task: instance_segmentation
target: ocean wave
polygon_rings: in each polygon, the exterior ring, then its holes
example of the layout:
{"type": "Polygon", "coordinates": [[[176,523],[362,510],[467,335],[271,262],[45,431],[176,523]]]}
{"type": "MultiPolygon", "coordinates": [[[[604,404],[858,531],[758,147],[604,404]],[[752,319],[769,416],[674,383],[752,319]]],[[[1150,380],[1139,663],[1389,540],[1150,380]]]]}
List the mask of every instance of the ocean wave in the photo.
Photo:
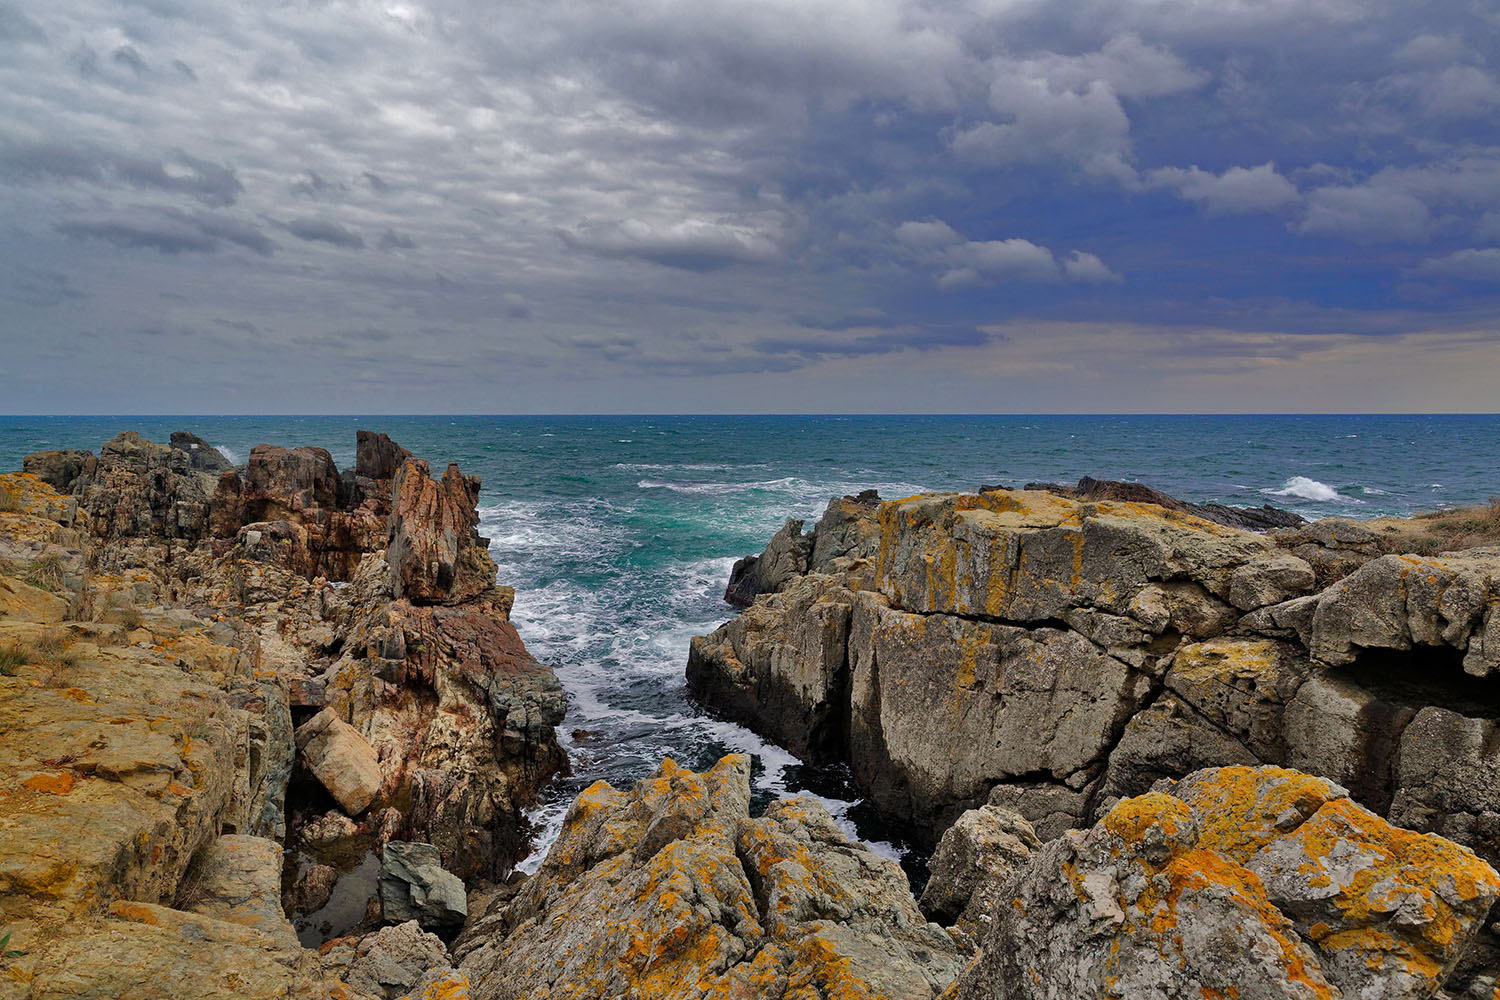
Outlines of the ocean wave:
{"type": "Polygon", "coordinates": [[[242,460],[235,452],[223,445],[213,445],[214,449],[220,453],[223,457],[233,465],[237,466],[242,464],[242,460]]]}
{"type": "Polygon", "coordinates": [[[1340,493],[1334,488],[1322,482],[1303,476],[1293,476],[1287,480],[1279,490],[1261,489],[1262,494],[1286,497],[1293,497],[1318,502],[1333,502],[1349,504],[1359,504],[1364,502],[1340,493]]]}

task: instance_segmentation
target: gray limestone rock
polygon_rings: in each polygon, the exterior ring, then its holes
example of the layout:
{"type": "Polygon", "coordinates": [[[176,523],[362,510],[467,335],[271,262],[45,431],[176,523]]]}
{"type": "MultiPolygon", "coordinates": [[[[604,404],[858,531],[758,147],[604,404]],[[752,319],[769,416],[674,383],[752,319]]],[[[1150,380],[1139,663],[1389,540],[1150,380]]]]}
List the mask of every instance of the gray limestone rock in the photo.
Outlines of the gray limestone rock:
{"type": "Polygon", "coordinates": [[[338,717],[331,708],[325,708],[295,730],[295,741],[301,761],[325,787],[346,813],[354,817],[364,812],[380,791],[381,771],[375,751],[358,731],[338,717]]]}
{"type": "Polygon", "coordinates": [[[987,804],[965,813],[944,833],[929,863],[930,877],[918,904],[929,919],[944,925],[954,925],[977,940],[982,939],[1008,881],[1024,869],[1033,852],[1042,846],[1032,825],[1015,812],[987,804]]]}
{"type": "Polygon", "coordinates": [[[382,918],[391,924],[415,921],[424,928],[452,930],[462,926],[468,915],[466,892],[461,878],[443,869],[439,852],[434,845],[417,842],[392,841],[382,846],[379,884],[382,918]]]}
{"type": "Polygon", "coordinates": [[[389,926],[360,940],[344,978],[348,985],[374,997],[390,1000],[407,996],[425,979],[438,977],[451,971],[451,958],[441,940],[433,934],[424,932],[415,919],[389,926]]]}

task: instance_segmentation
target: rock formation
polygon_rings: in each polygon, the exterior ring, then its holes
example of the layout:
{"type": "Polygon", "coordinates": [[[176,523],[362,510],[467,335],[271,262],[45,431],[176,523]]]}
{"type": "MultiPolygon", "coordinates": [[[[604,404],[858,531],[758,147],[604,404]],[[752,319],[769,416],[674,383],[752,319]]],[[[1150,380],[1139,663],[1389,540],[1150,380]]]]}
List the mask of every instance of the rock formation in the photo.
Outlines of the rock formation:
{"type": "Polygon", "coordinates": [[[699,775],[666,761],[656,773],[623,794],[600,781],[581,794],[571,807],[563,830],[539,871],[514,894],[497,899],[454,945],[472,997],[493,1000],[714,997],[771,1000],[834,996],[930,1000],[951,983],[971,952],[962,938],[925,921],[915,907],[900,867],[846,838],[811,798],[777,802],[760,818],[749,818],[749,757],[733,754],[699,775]]]}
{"type": "Polygon", "coordinates": [[[127,431],[98,454],[43,453],[26,457],[27,473],[0,477],[0,684],[15,688],[0,709],[13,717],[0,731],[0,793],[19,796],[0,856],[0,930],[22,951],[10,975],[26,996],[131,996],[157,982],[156,996],[368,996],[341,981],[353,960],[305,953],[280,907],[285,866],[289,900],[348,916],[318,916],[333,934],[359,921],[376,886],[361,881],[371,852],[390,841],[423,841],[457,888],[457,923],[464,917],[460,878],[501,878],[524,850],[527,825],[521,810],[567,762],[552,733],[566,703],[552,671],[529,656],[509,620],[511,591],[497,587],[473,509],[480,483],[451,466],[441,482],[386,436],[359,432],[357,466],[341,475],[323,449],[258,446],[238,469],[200,438],[182,433],[164,447],[127,431]],[[118,968],[79,949],[104,938],[121,938],[118,968]],[[198,940],[224,945],[212,959],[193,959],[198,940]],[[208,962],[196,986],[182,965],[208,962]]]}
{"type": "MultiPolygon", "coordinates": [[[[847,762],[856,783],[888,819],[930,845],[965,811],[985,803],[1020,814],[1044,841],[1100,820],[1120,800],[1145,793],[1157,782],[1211,766],[1273,764],[1322,775],[1346,787],[1356,801],[1394,823],[1455,838],[1492,863],[1500,862],[1494,710],[1500,630],[1500,549],[1423,556],[1384,554],[1370,533],[1314,524],[1257,536],[1158,505],[1124,501],[1079,502],[1050,492],[998,491],[979,494],[933,494],[889,502],[863,516],[877,540],[852,561],[787,578],[720,630],[692,642],[687,672],[690,688],[705,704],[816,762],[847,762]]],[[[1484,933],[1456,979],[1500,968],[1494,937],[1484,933]]],[[[949,903],[942,919],[960,919],[949,903]]]]}
{"type": "Polygon", "coordinates": [[[1437,836],[1393,828],[1329,781],[1278,768],[1230,767],[1201,771],[1116,804],[1090,831],[1071,831],[1042,847],[1008,884],[982,940],[983,956],[960,978],[955,1000],[1015,1000],[1046,997],[1277,998],[1361,998],[1385,1000],[1432,997],[1454,970],[1473,934],[1500,893],[1500,876],[1471,851],[1437,836]]]}

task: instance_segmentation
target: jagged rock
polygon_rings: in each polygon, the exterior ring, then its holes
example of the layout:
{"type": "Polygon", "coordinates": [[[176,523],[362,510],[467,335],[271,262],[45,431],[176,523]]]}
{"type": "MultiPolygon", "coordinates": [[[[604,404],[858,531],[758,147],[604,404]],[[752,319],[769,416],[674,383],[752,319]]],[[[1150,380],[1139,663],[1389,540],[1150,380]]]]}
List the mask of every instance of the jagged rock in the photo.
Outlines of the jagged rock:
{"type": "Polygon", "coordinates": [[[841,752],[847,731],[848,673],[845,653],[854,596],[832,577],[816,575],[797,578],[785,592],[755,605],[709,637],[693,637],[685,676],[695,697],[734,719],[755,720],[761,732],[796,754],[819,760],[841,752]]]}
{"type": "Polygon", "coordinates": [[[930,877],[918,903],[929,919],[944,925],[954,925],[978,940],[987,929],[1008,881],[1024,869],[1032,854],[1042,845],[1030,823],[1013,811],[989,805],[966,812],[944,833],[929,863],[930,877]]]}
{"type": "Polygon", "coordinates": [[[442,867],[438,849],[430,843],[392,841],[382,846],[379,886],[383,919],[394,924],[415,921],[426,929],[452,930],[462,926],[468,915],[466,894],[462,880],[442,867]]]}
{"type": "Polygon", "coordinates": [[[740,606],[749,606],[760,593],[776,593],[797,578],[807,573],[815,542],[814,537],[802,535],[803,521],[799,519],[789,519],[772,538],[761,555],[745,557],[737,561],[732,568],[725,594],[725,601],[740,606]]]}
{"type": "Polygon", "coordinates": [[[88,471],[97,461],[90,451],[78,449],[61,449],[32,453],[23,457],[23,471],[34,476],[61,493],[69,493],[74,482],[88,471]]]}
{"type": "Polygon", "coordinates": [[[233,468],[233,464],[206,440],[189,432],[178,431],[170,433],[169,446],[188,455],[190,467],[197,471],[218,475],[233,468]]]}
{"type": "Polygon", "coordinates": [[[405,996],[430,976],[436,978],[452,973],[451,959],[440,938],[423,930],[416,920],[408,920],[393,926],[389,926],[360,940],[344,980],[350,986],[374,997],[389,1000],[405,996]]]}
{"type": "Polygon", "coordinates": [[[487,542],[477,535],[478,516],[475,509],[480,483],[477,477],[461,475],[456,464],[450,464],[439,482],[431,479],[426,461],[410,459],[402,464],[394,481],[394,497],[389,521],[387,557],[391,573],[392,594],[419,604],[455,604],[478,596],[494,586],[497,567],[487,553],[487,542]]]}
{"type": "Polygon", "coordinates": [[[455,942],[474,997],[489,1000],[713,995],[781,1000],[811,996],[859,996],[931,1000],[950,982],[968,955],[959,938],[921,919],[898,866],[845,839],[819,804],[805,799],[774,803],[760,819],[749,819],[749,757],[734,754],[700,775],[668,762],[625,794],[599,782],[584,791],[572,805],[562,831],[539,871],[511,898],[500,897],[476,926],[483,926],[483,940],[455,942]]]}
{"type": "Polygon", "coordinates": [[[1340,518],[1328,518],[1293,528],[1273,531],[1270,536],[1276,543],[1304,560],[1312,567],[1320,588],[1346,576],[1367,562],[1386,553],[1387,549],[1378,534],[1356,521],[1340,518]]]}
{"type": "Polygon", "coordinates": [[[1491,718],[1473,717],[1445,708],[1431,706],[1422,708],[1403,731],[1393,760],[1395,791],[1389,814],[1390,821],[1418,831],[1433,832],[1470,846],[1492,864],[1500,864],[1500,723],[1491,718]]]}
{"type": "Polygon", "coordinates": [[[377,433],[364,430],[356,430],[356,459],[355,472],[357,476],[379,481],[393,480],[402,464],[413,457],[411,453],[383,433],[377,433]]]}
{"type": "Polygon", "coordinates": [[[1377,1000],[1428,997],[1436,991],[1500,889],[1500,876],[1467,850],[1440,838],[1399,830],[1350,802],[1342,788],[1320,779],[1277,768],[1226,768],[1203,771],[1116,805],[1090,832],[1073,831],[1044,846],[996,909],[980,960],[964,973],[953,995],[959,999],[1142,996],[1197,999],[1209,995],[1258,998],[1359,996],[1377,1000]]]}
{"type": "Polygon", "coordinates": [[[382,779],[380,767],[375,751],[359,732],[341,719],[330,709],[324,709],[296,729],[295,737],[299,758],[349,815],[357,816],[364,812],[381,789],[382,779]]]}

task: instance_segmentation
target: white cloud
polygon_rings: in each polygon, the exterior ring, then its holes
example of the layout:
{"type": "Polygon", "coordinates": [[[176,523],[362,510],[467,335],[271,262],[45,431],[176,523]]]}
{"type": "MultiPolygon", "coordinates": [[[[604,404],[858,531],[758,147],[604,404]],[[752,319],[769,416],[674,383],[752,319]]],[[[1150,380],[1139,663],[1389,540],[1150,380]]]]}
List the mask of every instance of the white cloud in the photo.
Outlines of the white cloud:
{"type": "Polygon", "coordinates": [[[1275,170],[1275,165],[1269,162],[1252,168],[1232,167],[1220,174],[1204,171],[1195,166],[1187,168],[1160,168],[1147,172],[1146,179],[1149,184],[1173,190],[1181,197],[1197,204],[1208,215],[1223,215],[1277,210],[1298,201],[1300,196],[1295,186],[1275,170]]]}
{"type": "Polygon", "coordinates": [[[1088,283],[1120,283],[1123,279],[1116,273],[1110,270],[1096,254],[1073,250],[1061,263],[1067,277],[1073,281],[1088,283]]]}
{"type": "Polygon", "coordinates": [[[958,242],[963,238],[951,226],[940,220],[929,220],[925,221],[906,221],[897,226],[895,232],[900,241],[911,246],[927,248],[944,246],[958,242]]]}
{"type": "Polygon", "coordinates": [[[585,223],[571,230],[561,230],[560,235],[569,246],[608,256],[635,257],[686,270],[712,270],[733,263],[765,263],[778,258],[780,251],[774,237],[746,225],[697,219],[685,219],[661,226],[636,219],[627,219],[615,222],[585,223]]]}
{"type": "Polygon", "coordinates": [[[1426,205],[1412,194],[1392,188],[1366,185],[1354,187],[1327,187],[1314,190],[1308,197],[1308,211],[1298,228],[1304,234],[1337,237],[1361,243],[1398,241],[1419,242],[1429,238],[1432,221],[1426,205]]]}
{"type": "Polygon", "coordinates": [[[1426,259],[1413,270],[1417,275],[1480,282],[1500,282],[1500,249],[1491,248],[1485,249],[1469,248],[1445,256],[1426,259]]]}

